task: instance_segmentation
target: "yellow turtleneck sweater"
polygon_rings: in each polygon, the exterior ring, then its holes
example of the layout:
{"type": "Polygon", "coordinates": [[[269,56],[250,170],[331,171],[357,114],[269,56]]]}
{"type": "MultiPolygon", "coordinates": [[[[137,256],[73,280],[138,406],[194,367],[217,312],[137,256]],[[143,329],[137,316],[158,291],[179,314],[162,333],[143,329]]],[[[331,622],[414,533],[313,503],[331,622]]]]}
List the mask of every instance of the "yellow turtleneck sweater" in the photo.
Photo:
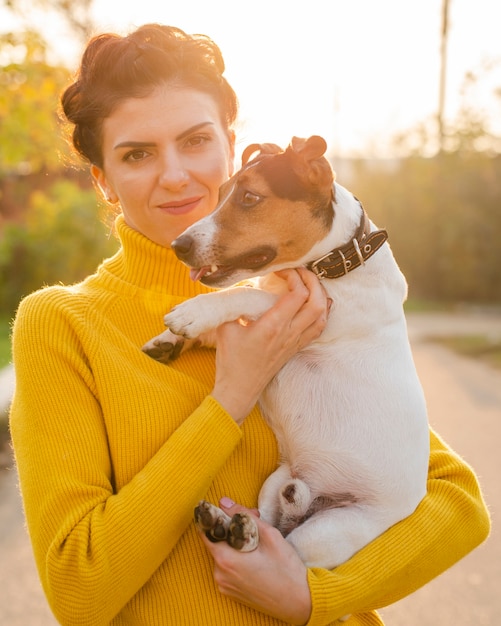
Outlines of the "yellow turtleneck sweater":
{"type": "MultiPolygon", "coordinates": [[[[282,623],[220,595],[213,581],[211,561],[193,525],[193,508],[201,497],[216,502],[223,495],[249,507],[255,507],[260,486],[278,462],[274,437],[255,408],[240,428],[210,395],[214,376],[214,352],[203,348],[185,353],[170,366],[160,365],[141,352],[140,346],[163,329],[162,317],[174,304],[207,290],[192,280],[173,254],[130,229],[120,217],[116,223],[123,247],[92,276],[76,286],[44,288],[21,302],[15,324],[13,346],[17,385],[11,413],[11,429],[28,527],[42,584],[55,617],[65,626],[199,626],[278,625],[282,623]]],[[[309,626],[324,626],[351,612],[350,626],[382,624],[375,610],[401,598],[442,572],[486,538],[490,523],[473,471],[432,433],[428,494],[412,516],[398,524],[333,572],[315,568],[308,573],[313,605],[309,626]]]]}

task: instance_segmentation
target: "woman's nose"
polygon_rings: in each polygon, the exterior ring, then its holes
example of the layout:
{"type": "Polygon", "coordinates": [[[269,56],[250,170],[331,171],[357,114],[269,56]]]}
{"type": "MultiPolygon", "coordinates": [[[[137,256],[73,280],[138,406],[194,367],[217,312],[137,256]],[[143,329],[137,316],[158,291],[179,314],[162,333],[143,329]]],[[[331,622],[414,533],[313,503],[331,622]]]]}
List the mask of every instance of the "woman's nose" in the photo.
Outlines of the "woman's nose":
{"type": "Polygon", "coordinates": [[[165,155],[161,163],[161,168],[159,176],[159,181],[162,186],[171,190],[179,190],[186,186],[189,180],[189,174],[185,164],[180,156],[171,152],[165,155]]]}

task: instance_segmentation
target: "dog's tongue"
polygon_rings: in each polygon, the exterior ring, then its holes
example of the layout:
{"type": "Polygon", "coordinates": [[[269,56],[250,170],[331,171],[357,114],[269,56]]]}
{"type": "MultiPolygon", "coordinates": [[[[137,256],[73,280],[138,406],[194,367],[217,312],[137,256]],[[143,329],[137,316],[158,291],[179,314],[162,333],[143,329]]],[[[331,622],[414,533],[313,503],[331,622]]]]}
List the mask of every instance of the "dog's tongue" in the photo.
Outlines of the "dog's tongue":
{"type": "Polygon", "coordinates": [[[211,271],[211,267],[209,266],[203,266],[205,267],[198,268],[194,268],[190,270],[190,277],[193,281],[197,281],[199,280],[204,276],[211,271]]]}

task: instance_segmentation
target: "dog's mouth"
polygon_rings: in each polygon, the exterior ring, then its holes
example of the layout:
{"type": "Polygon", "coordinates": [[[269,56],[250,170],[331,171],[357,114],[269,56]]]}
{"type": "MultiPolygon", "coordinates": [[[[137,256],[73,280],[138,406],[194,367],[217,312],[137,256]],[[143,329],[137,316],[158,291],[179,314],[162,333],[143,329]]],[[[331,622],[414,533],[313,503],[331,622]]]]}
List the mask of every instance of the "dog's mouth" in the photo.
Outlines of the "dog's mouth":
{"type": "Polygon", "coordinates": [[[240,271],[246,271],[246,277],[250,277],[255,273],[257,276],[258,271],[266,266],[273,261],[277,253],[275,249],[270,246],[261,246],[243,255],[233,258],[229,263],[221,264],[214,264],[191,268],[190,273],[191,280],[199,281],[208,286],[217,285],[230,280],[233,275],[240,271]]]}

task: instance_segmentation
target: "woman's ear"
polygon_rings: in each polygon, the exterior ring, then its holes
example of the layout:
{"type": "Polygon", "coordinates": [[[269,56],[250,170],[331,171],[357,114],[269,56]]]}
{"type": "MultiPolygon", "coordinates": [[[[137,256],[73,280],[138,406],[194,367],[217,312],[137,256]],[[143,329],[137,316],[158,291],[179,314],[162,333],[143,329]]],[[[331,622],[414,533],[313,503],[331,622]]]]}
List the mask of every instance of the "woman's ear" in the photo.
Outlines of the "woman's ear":
{"type": "Polygon", "coordinates": [[[112,204],[116,204],[118,202],[118,198],[107,182],[105,175],[103,170],[96,165],[92,164],[90,168],[90,172],[93,179],[95,183],[100,190],[104,197],[106,201],[112,204]]]}

